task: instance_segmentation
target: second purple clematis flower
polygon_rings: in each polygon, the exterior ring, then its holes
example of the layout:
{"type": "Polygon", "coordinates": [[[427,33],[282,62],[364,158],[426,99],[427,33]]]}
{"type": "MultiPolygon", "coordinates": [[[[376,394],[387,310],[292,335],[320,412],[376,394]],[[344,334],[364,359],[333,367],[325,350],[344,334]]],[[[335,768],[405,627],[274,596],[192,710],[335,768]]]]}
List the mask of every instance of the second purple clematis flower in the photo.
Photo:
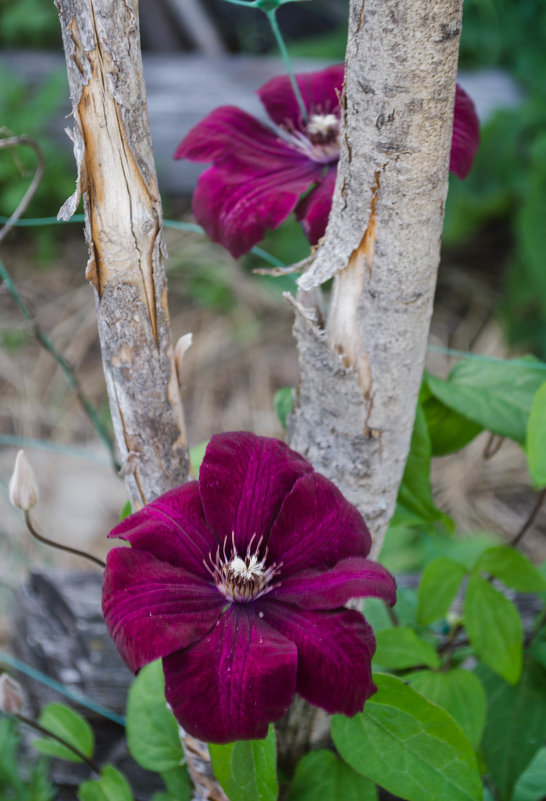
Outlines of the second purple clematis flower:
{"type": "MultiPolygon", "coordinates": [[[[212,240],[224,246],[237,259],[263,239],[266,229],[278,227],[294,210],[310,243],[316,244],[325,231],[332,200],[339,156],[340,110],[339,102],[345,67],[336,65],[319,72],[297,75],[296,79],[308,114],[308,121],[303,119],[288,77],[274,77],[257,92],[276,129],[268,127],[237,107],[225,106],[216,109],[191,130],[175,151],[175,157],[213,164],[199,177],[193,198],[194,216],[212,240]]],[[[479,143],[479,124],[473,102],[458,84],[456,90],[450,169],[460,178],[467,177],[479,143]]]]}
{"type": "Polygon", "coordinates": [[[372,540],[362,517],[331,482],[313,470],[308,461],[279,441],[239,432],[212,437],[197,480],[171,490],[119,524],[109,535],[127,540],[132,548],[114,548],[108,555],[103,591],[103,611],[109,632],[126,663],[135,672],[150,661],[163,658],[166,698],[183,729],[200,739],[217,743],[265,737],[269,723],[282,718],[295,693],[331,713],[357,714],[375,689],[371,677],[371,660],[376,646],[373,632],[361,613],[343,607],[350,598],[373,596],[395,603],[395,581],[383,567],[367,559],[372,540]]]}

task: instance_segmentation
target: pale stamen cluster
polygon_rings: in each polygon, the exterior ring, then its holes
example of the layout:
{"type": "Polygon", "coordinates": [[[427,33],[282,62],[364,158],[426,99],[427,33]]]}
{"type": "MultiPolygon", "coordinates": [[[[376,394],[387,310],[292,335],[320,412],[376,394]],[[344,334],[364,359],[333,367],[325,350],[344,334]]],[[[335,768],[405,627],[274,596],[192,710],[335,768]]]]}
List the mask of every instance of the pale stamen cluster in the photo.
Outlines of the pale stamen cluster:
{"type": "Polygon", "coordinates": [[[339,141],[340,123],[335,114],[314,114],[310,118],[304,132],[295,129],[289,130],[285,129],[286,137],[290,145],[314,161],[325,164],[336,163],[339,157],[339,141]]]}
{"type": "Polygon", "coordinates": [[[263,556],[259,556],[262,544],[263,537],[258,541],[254,551],[252,547],[256,534],[251,539],[244,558],[238,555],[235,543],[235,535],[233,531],[232,536],[231,555],[227,555],[226,540],[221,551],[219,546],[214,559],[209,553],[209,564],[203,559],[205,567],[211,575],[217,587],[229,601],[246,602],[257,599],[279,585],[279,582],[271,584],[271,580],[278,571],[282,565],[272,564],[266,567],[268,551],[267,546],[263,552],[263,556]]]}

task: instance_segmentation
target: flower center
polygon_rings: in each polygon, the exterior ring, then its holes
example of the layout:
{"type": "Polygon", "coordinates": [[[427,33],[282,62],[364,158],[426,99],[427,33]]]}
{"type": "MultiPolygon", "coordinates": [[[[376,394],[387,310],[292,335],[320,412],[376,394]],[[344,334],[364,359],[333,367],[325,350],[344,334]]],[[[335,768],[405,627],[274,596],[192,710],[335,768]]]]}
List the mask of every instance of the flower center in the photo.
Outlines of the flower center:
{"type": "Polygon", "coordinates": [[[320,115],[316,114],[311,116],[306,128],[306,133],[313,145],[327,145],[338,144],[339,130],[339,120],[337,116],[333,114],[320,115]]]}
{"type": "Polygon", "coordinates": [[[209,554],[210,565],[204,561],[205,566],[213,578],[217,587],[229,601],[246,602],[255,600],[275,587],[279,584],[270,582],[281,566],[274,563],[267,565],[267,546],[260,557],[262,537],[258,542],[254,550],[252,546],[255,535],[251,538],[245,557],[239,556],[236,549],[233,532],[232,539],[231,557],[226,553],[226,542],[221,553],[219,547],[214,558],[209,554]]]}

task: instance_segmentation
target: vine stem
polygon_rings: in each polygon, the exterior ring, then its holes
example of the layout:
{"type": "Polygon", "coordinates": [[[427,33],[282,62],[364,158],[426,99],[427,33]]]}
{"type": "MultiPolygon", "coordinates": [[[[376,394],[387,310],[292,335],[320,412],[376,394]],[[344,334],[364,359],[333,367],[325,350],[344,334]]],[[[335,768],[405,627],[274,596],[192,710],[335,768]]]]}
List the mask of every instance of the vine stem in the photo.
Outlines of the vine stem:
{"type": "Polygon", "coordinates": [[[518,533],[515,536],[510,543],[510,547],[516,548],[519,544],[533,523],[546,497],[546,486],[541,492],[529,516],[518,533]]]}
{"type": "Polygon", "coordinates": [[[276,9],[265,12],[285,64],[290,81],[293,90],[305,123],[308,123],[308,114],[298,85],[294,74],[290,58],[276,16],[276,9]]]}
{"type": "Polygon", "coordinates": [[[44,735],[55,740],[74,753],[83,761],[89,765],[96,774],[100,776],[101,770],[98,764],[84,754],[77,748],[61,736],[42,726],[35,721],[21,714],[17,713],[14,716],[17,720],[34,729],[44,735]]]}
{"type": "Polygon", "coordinates": [[[45,166],[45,159],[42,151],[38,143],[32,138],[25,135],[12,137],[0,139],[0,149],[8,147],[16,147],[20,145],[25,145],[31,148],[34,152],[37,158],[37,162],[32,179],[23,197],[15,210],[0,230],[0,242],[4,239],[7,234],[17,222],[27,208],[35,193],[41,181],[45,166]]]}
{"type": "Polygon", "coordinates": [[[60,543],[55,542],[45,537],[37,532],[31,520],[29,511],[25,511],[24,516],[25,521],[28,531],[34,538],[42,543],[47,545],[87,559],[104,569],[106,564],[101,560],[88,553],[60,543]]]}

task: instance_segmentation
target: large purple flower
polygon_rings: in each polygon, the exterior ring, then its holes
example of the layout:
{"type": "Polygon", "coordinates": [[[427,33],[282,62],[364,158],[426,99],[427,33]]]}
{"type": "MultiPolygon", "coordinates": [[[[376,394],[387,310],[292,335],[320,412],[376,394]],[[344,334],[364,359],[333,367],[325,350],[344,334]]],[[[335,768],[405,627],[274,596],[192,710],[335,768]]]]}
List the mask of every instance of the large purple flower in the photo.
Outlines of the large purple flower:
{"type": "Polygon", "coordinates": [[[108,555],[103,588],[103,611],[109,632],[126,663],[135,672],[152,660],[163,658],[166,697],[182,727],[201,740],[219,743],[266,736],[269,722],[282,718],[295,692],[331,713],[357,714],[374,690],[370,664],[375,648],[373,632],[361,613],[342,607],[352,597],[374,596],[395,603],[395,581],[383,567],[366,559],[372,540],[362,517],[329,480],[313,471],[311,464],[280,441],[242,432],[214,436],[207,448],[198,480],[173,489],[120,523],[109,535],[127,540],[132,548],[114,548],[108,555]]]}
{"type": "MultiPolygon", "coordinates": [[[[304,121],[287,75],[273,78],[257,92],[276,129],[269,128],[237,107],[225,106],[216,109],[190,131],[175,151],[175,157],[213,164],[199,177],[193,198],[193,214],[212,240],[224,246],[236,258],[247,252],[264,237],[266,229],[279,226],[294,209],[311,244],[316,244],[325,231],[331,205],[339,156],[340,95],[345,67],[336,65],[319,72],[297,75],[296,79],[308,114],[308,122],[304,121]]],[[[479,124],[473,102],[458,84],[456,90],[450,170],[462,179],[470,170],[479,142],[479,124]]]]}

